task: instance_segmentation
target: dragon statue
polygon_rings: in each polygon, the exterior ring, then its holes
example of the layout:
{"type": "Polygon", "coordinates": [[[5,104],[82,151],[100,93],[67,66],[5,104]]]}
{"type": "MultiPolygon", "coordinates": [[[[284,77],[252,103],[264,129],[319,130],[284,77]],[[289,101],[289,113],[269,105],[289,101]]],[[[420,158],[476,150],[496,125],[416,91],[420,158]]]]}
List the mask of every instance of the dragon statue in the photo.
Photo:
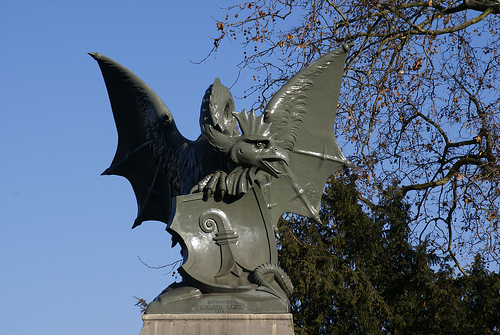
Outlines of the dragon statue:
{"type": "Polygon", "coordinates": [[[351,45],[345,45],[320,58],[293,76],[272,98],[260,116],[254,110],[237,112],[231,93],[217,78],[207,89],[203,98],[199,119],[201,134],[195,142],[184,138],[176,127],[172,114],[156,93],[134,73],[113,60],[98,53],[90,53],[100,66],[107,89],[118,133],[118,147],[111,165],[103,174],[125,176],[130,182],[137,198],[138,212],[132,228],[150,219],[165,222],[174,242],[181,244],[184,262],[179,270],[184,282],[171,284],[149,305],[147,313],[249,313],[265,312],[278,313],[288,311],[293,285],[278,264],[275,233],[278,219],[285,211],[319,220],[319,206],[325,183],[330,174],[350,165],[336,142],[334,122],[346,55],[351,45]]]}

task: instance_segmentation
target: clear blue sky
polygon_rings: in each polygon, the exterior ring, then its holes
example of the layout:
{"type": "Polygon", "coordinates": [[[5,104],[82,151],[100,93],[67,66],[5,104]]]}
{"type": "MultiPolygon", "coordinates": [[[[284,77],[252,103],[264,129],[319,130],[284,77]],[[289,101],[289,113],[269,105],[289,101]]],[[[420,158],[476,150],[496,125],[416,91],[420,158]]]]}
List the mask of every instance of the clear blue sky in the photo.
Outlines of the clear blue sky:
{"type": "MultiPolygon", "coordinates": [[[[167,270],[152,270],[144,266],[137,257],[151,265],[161,265],[180,258],[178,249],[170,249],[170,236],[160,222],[147,222],[134,230],[130,229],[137,211],[135,198],[127,179],[115,176],[99,176],[113,159],[117,137],[106,90],[97,63],[86,53],[96,51],[115,59],[136,73],[160,95],[172,112],[182,133],[193,140],[199,135],[198,118],[201,99],[206,88],[218,76],[228,87],[237,77],[237,65],[242,53],[239,43],[227,44],[223,52],[198,66],[189,61],[204,59],[218,34],[212,16],[221,17],[225,14],[210,1],[52,1],[2,1],[0,5],[0,94],[2,105],[0,128],[0,210],[1,218],[0,247],[0,334],[73,334],[138,334],[142,326],[140,310],[134,306],[136,296],[150,300],[174,280],[167,270]]],[[[251,78],[244,78],[232,89],[234,96],[243,96],[242,88],[251,78]]],[[[236,100],[236,110],[251,107],[251,101],[236,100]]]]}

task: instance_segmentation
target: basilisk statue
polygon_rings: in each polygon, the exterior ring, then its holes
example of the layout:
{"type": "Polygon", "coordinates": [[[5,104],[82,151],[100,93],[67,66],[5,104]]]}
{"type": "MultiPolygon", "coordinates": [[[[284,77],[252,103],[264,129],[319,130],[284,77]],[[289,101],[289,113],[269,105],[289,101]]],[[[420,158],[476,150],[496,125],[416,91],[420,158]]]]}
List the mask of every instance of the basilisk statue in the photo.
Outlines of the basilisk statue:
{"type": "Polygon", "coordinates": [[[278,266],[275,232],[278,219],[286,211],[319,220],[319,205],[326,180],[332,174],[350,164],[340,150],[335,137],[334,123],[345,59],[350,46],[344,45],[322,57],[295,75],[275,94],[260,116],[253,111],[236,112],[231,92],[216,79],[206,91],[202,101],[200,116],[201,135],[194,142],[184,138],[177,129],[172,114],[155,92],[136,75],[110,58],[97,53],[90,53],[100,66],[107,88],[118,132],[118,147],[111,165],[103,174],[125,176],[132,184],[138,202],[138,213],[132,228],[147,220],[157,220],[166,223],[175,243],[180,242],[185,262],[179,270],[184,280],[166,289],[149,307],[147,313],[222,312],[238,313],[259,312],[286,312],[289,308],[288,300],[293,289],[288,277],[278,266]],[[210,301],[226,302],[210,304],[210,301]]]}

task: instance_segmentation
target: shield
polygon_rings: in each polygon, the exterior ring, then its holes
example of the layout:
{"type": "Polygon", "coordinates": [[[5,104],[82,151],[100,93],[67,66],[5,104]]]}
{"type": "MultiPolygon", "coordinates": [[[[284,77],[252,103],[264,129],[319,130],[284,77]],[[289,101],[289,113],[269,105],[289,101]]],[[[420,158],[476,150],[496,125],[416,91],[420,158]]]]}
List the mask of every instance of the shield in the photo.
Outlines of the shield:
{"type": "Polygon", "coordinates": [[[166,229],[173,235],[173,239],[181,243],[184,260],[183,265],[179,268],[179,272],[188,284],[207,292],[240,292],[254,289],[258,286],[249,282],[249,274],[261,264],[269,263],[276,264],[278,259],[276,241],[269,211],[266,207],[260,188],[255,186],[240,198],[226,198],[222,201],[216,201],[212,196],[205,201],[202,194],[198,193],[176,197],[173,206],[173,215],[166,229]]]}

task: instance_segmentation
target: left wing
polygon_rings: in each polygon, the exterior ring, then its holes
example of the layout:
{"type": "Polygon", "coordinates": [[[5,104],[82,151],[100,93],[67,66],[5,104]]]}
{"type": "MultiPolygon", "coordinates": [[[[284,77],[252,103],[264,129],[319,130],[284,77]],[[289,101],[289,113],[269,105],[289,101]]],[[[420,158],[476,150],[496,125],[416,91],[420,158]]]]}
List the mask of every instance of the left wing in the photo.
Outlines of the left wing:
{"type": "Polygon", "coordinates": [[[325,184],[328,178],[337,171],[350,164],[341,151],[336,140],[334,123],[346,56],[351,45],[345,45],[320,58],[292,77],[275,95],[266,107],[264,114],[266,123],[271,123],[271,129],[275,140],[281,148],[288,150],[289,160],[289,166],[282,165],[283,175],[278,178],[272,178],[260,185],[263,191],[274,223],[285,212],[290,212],[319,220],[318,211],[325,184]]]}
{"type": "MultiPolygon", "coordinates": [[[[181,135],[176,126],[170,111],[154,91],[135,74],[110,58],[97,53],[90,53],[100,66],[106,85],[118,133],[118,147],[111,165],[103,174],[112,174],[126,177],[132,185],[138,203],[138,213],[132,229],[146,220],[156,220],[168,223],[170,217],[173,197],[182,194],[188,194],[192,187],[206,175],[218,169],[223,170],[227,169],[227,162],[216,154],[201,135],[196,141],[189,141],[181,135]]],[[[210,103],[230,103],[233,99],[227,99],[226,94],[218,93],[212,98],[212,89],[218,91],[222,90],[217,80],[206,92],[202,109],[202,116],[209,115],[210,103]]],[[[213,111],[214,117],[217,122],[224,119],[224,115],[220,115],[213,111]]]]}

